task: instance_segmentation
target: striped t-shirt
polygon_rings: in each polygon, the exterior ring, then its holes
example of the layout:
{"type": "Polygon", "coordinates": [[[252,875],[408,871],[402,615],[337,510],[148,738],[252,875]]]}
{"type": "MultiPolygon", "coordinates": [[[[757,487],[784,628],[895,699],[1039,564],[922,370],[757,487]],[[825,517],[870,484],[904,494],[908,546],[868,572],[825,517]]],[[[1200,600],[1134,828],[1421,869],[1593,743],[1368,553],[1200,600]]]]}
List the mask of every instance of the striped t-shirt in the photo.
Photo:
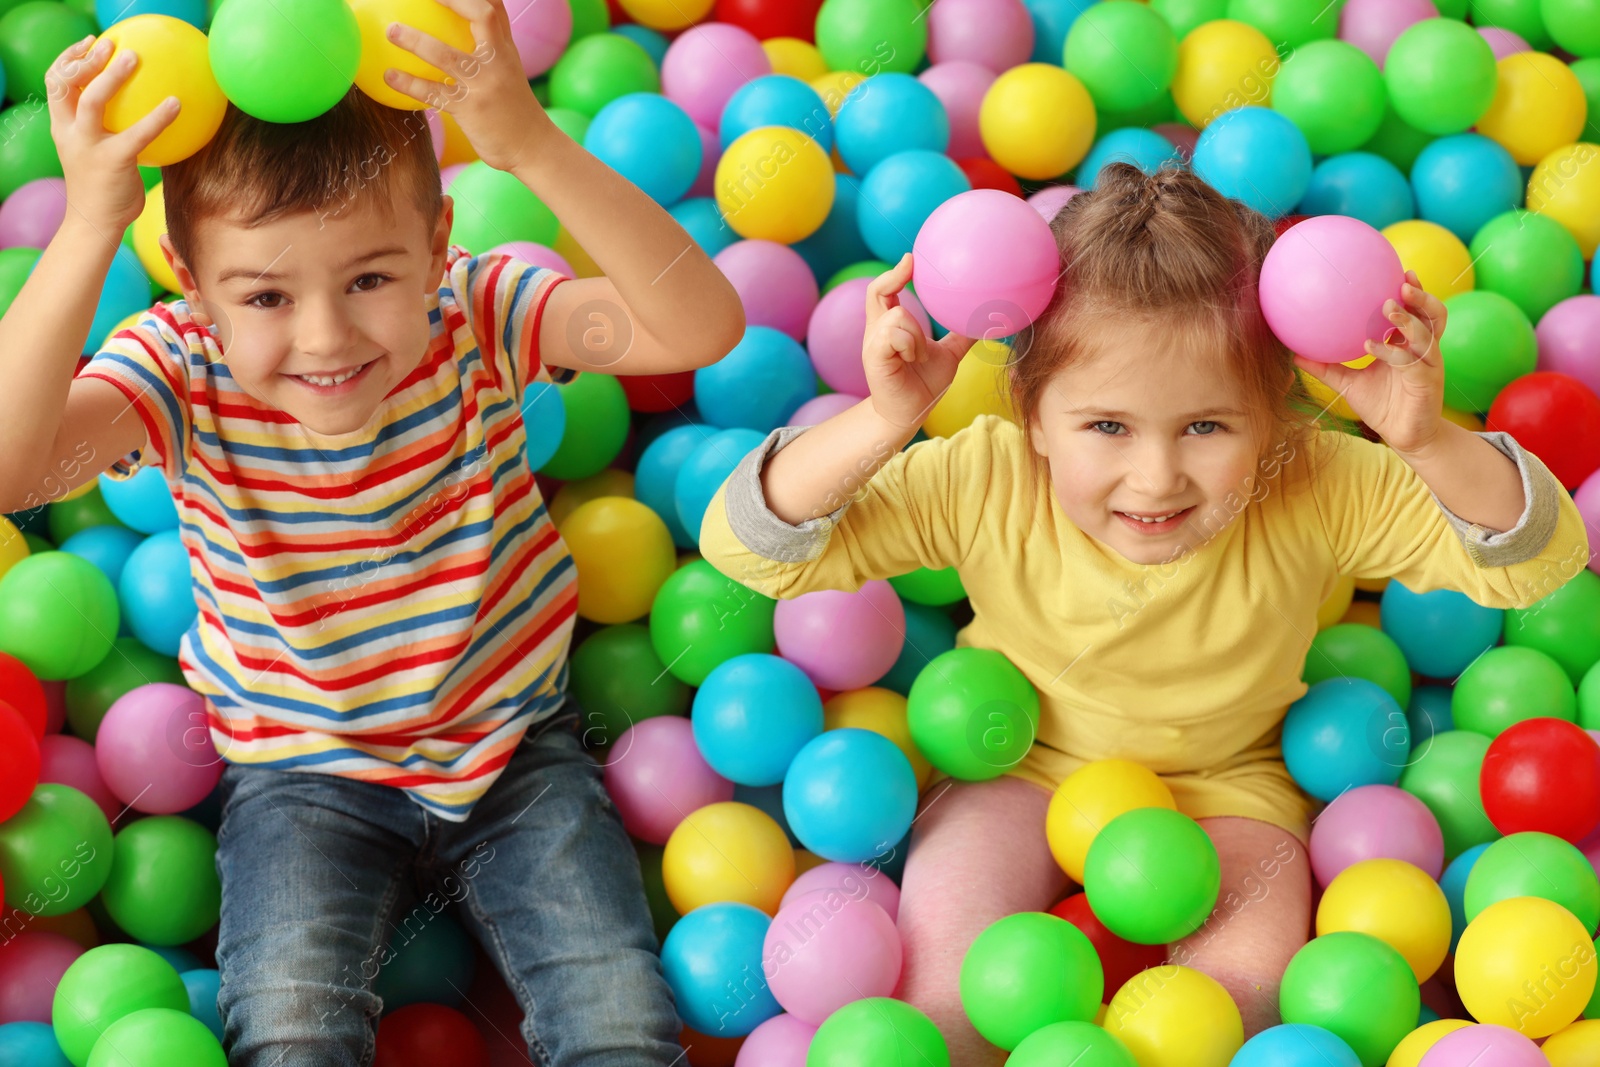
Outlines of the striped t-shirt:
{"type": "MultiPolygon", "coordinates": [[[[204,697],[215,747],[229,763],[338,775],[396,787],[445,820],[461,821],[499,775],[529,726],[554,714],[563,702],[577,597],[575,565],[549,517],[525,455],[523,383],[571,380],[571,370],[553,378],[536,353],[540,313],[561,275],[500,254],[473,255],[453,244],[441,286],[425,303],[433,337],[420,365],[386,397],[368,428],[333,447],[314,445],[299,422],[236,386],[214,334],[193,321],[184,300],[156,306],[107,341],[81,373],[111,381],[130,397],[175,497],[199,615],[180,643],[179,663],[190,686],[204,697]]],[[[106,472],[121,481],[142,465],[136,450],[106,472]]],[[[546,389],[527,416],[561,399],[546,389]]]]}

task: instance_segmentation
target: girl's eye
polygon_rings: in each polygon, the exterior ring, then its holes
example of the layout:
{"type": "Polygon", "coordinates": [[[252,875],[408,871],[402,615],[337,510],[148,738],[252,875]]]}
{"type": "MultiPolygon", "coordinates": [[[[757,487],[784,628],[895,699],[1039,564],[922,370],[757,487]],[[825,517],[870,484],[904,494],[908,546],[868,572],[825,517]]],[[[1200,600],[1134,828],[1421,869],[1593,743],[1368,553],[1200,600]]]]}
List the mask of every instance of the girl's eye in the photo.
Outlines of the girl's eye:
{"type": "Polygon", "coordinates": [[[1221,428],[1220,424],[1213,421],[1201,420],[1190,424],[1191,429],[1195,431],[1195,434],[1201,436],[1210,435],[1221,428]]]}
{"type": "Polygon", "coordinates": [[[1092,424],[1092,428],[1101,433],[1108,435],[1117,435],[1123,428],[1121,423],[1107,420],[1102,420],[1092,424]]]}

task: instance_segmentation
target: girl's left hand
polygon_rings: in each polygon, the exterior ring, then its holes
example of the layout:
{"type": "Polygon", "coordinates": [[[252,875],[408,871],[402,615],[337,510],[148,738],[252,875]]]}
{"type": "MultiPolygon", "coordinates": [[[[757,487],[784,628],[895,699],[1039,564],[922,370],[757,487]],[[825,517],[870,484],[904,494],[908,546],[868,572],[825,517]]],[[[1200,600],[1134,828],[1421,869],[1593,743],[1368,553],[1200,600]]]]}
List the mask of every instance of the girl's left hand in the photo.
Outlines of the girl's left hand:
{"type": "Polygon", "coordinates": [[[469,22],[476,46],[470,56],[409,25],[394,22],[387,31],[387,40],[444,72],[454,82],[449,85],[390,68],[385,71],[385,81],[391,88],[454,117],[481,160],[498,170],[510,172],[522,162],[537,124],[546,118],[527,80],[512,35],[504,0],[436,0],[469,22]]]}
{"type": "Polygon", "coordinates": [[[1365,351],[1376,360],[1359,370],[1340,364],[1314,362],[1296,355],[1296,365],[1343,396],[1357,415],[1399,453],[1415,452],[1427,447],[1435,438],[1442,423],[1444,370],[1438,341],[1445,328],[1447,312],[1442,302],[1422,289],[1416,273],[1408,270],[1400,293],[1405,306],[1391,299],[1385,303],[1384,314],[1394,325],[1381,343],[1368,340],[1365,351]]]}

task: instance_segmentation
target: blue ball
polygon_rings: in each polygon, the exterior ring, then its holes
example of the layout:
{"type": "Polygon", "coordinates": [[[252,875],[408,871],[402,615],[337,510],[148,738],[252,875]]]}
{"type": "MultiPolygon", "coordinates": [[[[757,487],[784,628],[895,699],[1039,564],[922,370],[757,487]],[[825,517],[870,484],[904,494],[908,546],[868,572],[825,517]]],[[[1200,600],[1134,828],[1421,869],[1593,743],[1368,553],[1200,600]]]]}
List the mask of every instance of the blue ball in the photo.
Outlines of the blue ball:
{"type": "Polygon", "coordinates": [[[659,93],[639,92],[625,94],[605,105],[593,119],[584,139],[584,148],[661,204],[669,205],[683,199],[699,175],[703,158],[703,146],[695,123],[679,105],[659,93]]]}
{"type": "Polygon", "coordinates": [[[459,901],[471,889],[454,879],[449,880],[458,886],[448,896],[436,889],[409,911],[394,916],[386,954],[371,990],[383,1000],[386,1011],[418,1003],[435,1003],[453,1007],[461,1004],[477,970],[472,940],[458,921],[442,908],[451,900],[459,901]]]}
{"type": "Polygon", "coordinates": [[[1282,1024],[1260,1032],[1244,1044],[1229,1063],[1229,1067],[1361,1067],[1361,1061],[1347,1043],[1326,1029],[1309,1024],[1282,1024]]]}
{"type": "Polygon", "coordinates": [[[1031,61],[1059,66],[1063,64],[1066,38],[1079,15],[1098,0],[1023,0],[1032,18],[1035,30],[1035,42],[1031,61]]]}
{"type": "Polygon", "coordinates": [[[860,234],[859,215],[860,183],[856,177],[840,173],[835,175],[835,197],[829,215],[820,228],[810,236],[792,246],[806,261],[818,279],[824,282],[842,268],[874,257],[860,234]]]}
{"type": "Polygon", "coordinates": [[[945,153],[950,141],[949,119],[943,104],[934,92],[912,75],[896,72],[876,74],[850,92],[840,106],[834,121],[834,134],[840,155],[853,173],[863,175],[892,155],[911,150],[924,150],[935,153],[945,153]]]}
{"type": "Polygon", "coordinates": [[[803,847],[790,826],[783,808],[783,786],[779,784],[757,787],[736,784],[733,797],[734,801],[755,807],[767,814],[783,829],[792,848],[803,847]]]}
{"type": "Polygon", "coordinates": [[[1289,708],[1283,727],[1282,752],[1289,773],[1305,792],[1320,800],[1331,801],[1350,788],[1374,784],[1394,785],[1406,765],[1411,745],[1407,718],[1393,697],[1379,685],[1365,679],[1342,677],[1319,682],[1289,708]]]}
{"type": "Polygon", "coordinates": [[[60,1048],[52,1026],[41,1022],[20,1021],[0,1025],[0,1067],[73,1067],[60,1048]]]}
{"type": "Polygon", "coordinates": [[[150,535],[129,555],[118,584],[119,606],[133,634],[147,647],[166,656],[176,657],[183,636],[198,619],[198,607],[191,588],[189,559],[176,529],[150,535]]]}
{"type": "Polygon", "coordinates": [[[763,1022],[782,1012],[769,987],[763,971],[763,944],[772,919],[753,905],[736,902],[721,902],[699,906],[677,920],[661,945],[661,958],[665,978],[672,991],[678,1013],[688,1026],[702,1033],[724,1037],[745,1036],[763,1022]]]}
{"type": "Polygon", "coordinates": [[[1439,882],[1449,905],[1452,919],[1452,932],[1450,952],[1454,953],[1467,924],[1464,901],[1467,881],[1476,863],[1492,842],[1485,842],[1466,849],[1448,864],[1439,882]]]}
{"type": "Polygon", "coordinates": [[[709,257],[713,258],[726,248],[741,239],[726,222],[714,199],[704,196],[680,201],[669,208],[669,213],[709,257]]]}
{"type": "Polygon", "coordinates": [[[213,969],[192,969],[179,974],[189,995],[191,1015],[205,1024],[219,1041],[223,1041],[223,1031],[217,1001],[220,988],[220,973],[213,969]]]}
{"type": "Polygon", "coordinates": [[[640,45],[651,58],[658,70],[663,63],[669,44],[664,35],[647,27],[633,23],[625,23],[611,28],[611,32],[627,38],[640,45]]]}
{"type": "Polygon", "coordinates": [[[1131,163],[1147,174],[1154,174],[1164,163],[1181,163],[1182,157],[1172,142],[1151,130],[1134,127],[1127,127],[1109,132],[1097,140],[1078,168],[1075,184],[1086,190],[1094,188],[1100,170],[1107,164],[1113,162],[1131,163]]]}
{"type": "Polygon", "coordinates": [[[1387,583],[1381,598],[1380,615],[1382,629],[1400,648],[1412,670],[1428,678],[1453,679],[1485,651],[1498,643],[1504,623],[1504,610],[1480,606],[1461,592],[1443,589],[1422,593],[1413,592],[1395,579],[1387,583]]]}
{"type": "Polygon", "coordinates": [[[115,253],[99,297],[83,353],[91,355],[97,351],[115,327],[131,315],[148,309],[152,303],[152,293],[150,277],[131,248],[120,243],[115,253]]]}
{"type": "Polygon", "coordinates": [[[763,435],[778,427],[803,404],[817,395],[817,377],[813,363],[800,343],[777,329],[751,324],[740,341],[722,360],[694,371],[695,401],[705,420],[712,425],[724,429],[746,428],[760,431],[763,435]]]}
{"type": "Polygon", "coordinates": [[[875,685],[907,696],[916,677],[933,658],[955,647],[958,628],[946,610],[903,600],[906,621],[904,646],[893,667],[875,685]]]}
{"type": "Polygon", "coordinates": [[[911,149],[886,158],[867,173],[861,185],[858,221],[864,242],[877,258],[892,265],[911,250],[923,224],[934,211],[952,197],[971,190],[971,182],[956,162],[939,152],[911,149]]]}
{"type": "Polygon", "coordinates": [[[96,20],[100,27],[107,28],[116,23],[138,15],[157,14],[180,19],[202,30],[206,29],[209,17],[207,0],[96,0],[95,5],[96,20]]]}
{"type": "Polygon", "coordinates": [[[674,489],[675,503],[681,524],[698,544],[702,521],[712,498],[743,457],[762,443],[767,435],[755,430],[740,428],[723,430],[703,439],[680,467],[674,489]]]}
{"type": "Polygon", "coordinates": [[[719,141],[723,152],[742,135],[758,128],[780,126],[800,130],[817,142],[824,151],[831,151],[834,142],[833,121],[828,108],[818,93],[803,81],[788,75],[774,74],[759,77],[741,86],[727,102],[720,118],[719,141]]]}
{"type": "Polygon", "coordinates": [[[814,684],[797,665],[768,653],[746,653],[728,659],[712,670],[694,695],[691,713],[693,735],[704,759],[717,773],[739,785],[766,786],[783,782],[792,761],[805,745],[824,731],[822,700],[814,684]]]}
{"type": "Polygon", "coordinates": [[[1414,686],[1407,710],[1407,716],[1411,739],[1412,749],[1418,760],[1427,751],[1434,736],[1454,729],[1451,707],[1452,691],[1448,686],[1414,686]]]}
{"type": "Polygon", "coordinates": [[[193,952],[178,946],[162,946],[140,943],[140,947],[144,948],[158,955],[177,972],[181,973],[186,971],[199,969],[203,964],[193,952]]]}
{"type": "Polygon", "coordinates": [[[667,526],[678,548],[693,548],[696,542],[683,525],[675,505],[675,486],[678,473],[686,459],[704,439],[717,431],[697,423],[666,430],[641,451],[635,472],[634,493],[636,499],[656,512],[667,526]]]}
{"type": "Polygon", "coordinates": [[[1438,1013],[1423,1003],[1419,1009],[1419,1016],[1417,1026],[1420,1027],[1430,1022],[1439,1020],[1441,1018],[1438,1013]]]}
{"type": "Polygon", "coordinates": [[[1525,186],[1519,169],[1509,151],[1494,141],[1477,133],[1462,133],[1434,140],[1421,151],[1412,167],[1410,177],[1420,218],[1442,225],[1468,245],[1486,222],[1523,204],[1525,186]]]}
{"type": "Polygon", "coordinates": [[[882,854],[909,831],[919,797],[915,774],[905,754],[883,735],[866,729],[844,728],[827,731],[809,742],[795,755],[783,783],[783,803],[790,827],[806,849],[830,861],[858,864],[882,854]]]}
{"type": "Polygon", "coordinates": [[[1224,195],[1238,200],[1273,219],[1286,215],[1302,200],[1309,186],[1312,170],[1312,157],[1306,138],[1293,121],[1276,111],[1260,107],[1243,107],[1225,113],[1208,126],[1196,143],[1192,160],[1194,172],[1224,195]]]}
{"type": "Polygon", "coordinates": [[[1366,152],[1348,152],[1324,159],[1313,171],[1308,190],[1296,210],[1305,215],[1343,215],[1356,218],[1378,229],[1415,217],[1416,207],[1410,183],[1402,172],[1385,158],[1366,152]]]}
{"type": "Polygon", "coordinates": [[[566,410],[559,391],[561,387],[552,382],[531,381],[525,384],[520,410],[525,430],[525,451],[530,469],[537,471],[546,465],[555,455],[565,434],[566,410]]]}
{"type": "Polygon", "coordinates": [[[120,522],[142,533],[151,534],[179,527],[179,519],[171,490],[162,471],[156,466],[144,466],[129,479],[115,480],[102,473],[99,477],[99,489],[107,506],[120,522]]]}
{"type": "Polygon", "coordinates": [[[119,583],[128,559],[145,539],[145,534],[117,525],[103,525],[86,528],[75,533],[59,546],[61,550],[76,554],[92,563],[105,574],[115,588],[119,583]]]}

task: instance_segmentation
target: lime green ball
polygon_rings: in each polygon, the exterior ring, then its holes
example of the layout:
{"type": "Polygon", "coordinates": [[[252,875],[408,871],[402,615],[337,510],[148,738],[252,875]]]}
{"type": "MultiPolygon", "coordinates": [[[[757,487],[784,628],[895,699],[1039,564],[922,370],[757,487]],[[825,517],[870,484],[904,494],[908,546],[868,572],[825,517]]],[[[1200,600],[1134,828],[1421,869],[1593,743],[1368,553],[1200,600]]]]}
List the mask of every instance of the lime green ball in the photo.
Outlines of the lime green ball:
{"type": "Polygon", "coordinates": [[[1547,833],[1521,832],[1508,835],[1488,846],[1472,867],[1466,883],[1464,901],[1466,922],[1471,923],[1486,907],[1503,900],[1527,896],[1545,898],[1569,910],[1590,932],[1600,925],[1600,881],[1584,854],[1571,843],[1547,833]]]}
{"type": "Polygon", "coordinates": [[[205,1024],[184,1010],[165,1008],[148,1008],[124,1016],[108,1027],[91,1052],[86,1067],[162,1067],[179,1064],[189,1067],[227,1067],[227,1060],[220,1043],[205,1024]]]}
{"type": "Polygon", "coordinates": [[[618,34],[598,33],[574,41],[549,73],[550,96],[553,106],[576,111],[592,118],[611,101],[633,92],[661,92],[659,72],[652,58],[637,42],[618,34]]]}
{"type": "Polygon", "coordinates": [[[1445,405],[1460,411],[1486,412],[1501,389],[1518,377],[1535,371],[1537,363],[1537,341],[1532,322],[1514,302],[1499,293],[1477,290],[1458,294],[1445,301],[1449,324],[1439,343],[1445,371],[1445,405]]]}
{"type": "Polygon", "coordinates": [[[927,50],[928,23],[924,15],[925,5],[917,0],[825,0],[816,18],[815,41],[830,70],[859,72],[869,77],[882,72],[910,73],[916,70],[927,50]]]}
{"type": "Polygon", "coordinates": [[[699,686],[714,668],[732,657],[750,652],[769,653],[775,651],[774,615],[777,602],[720,573],[705,559],[695,559],[676,570],[659,588],[649,616],[649,628],[654,651],[674,677],[691,686],[699,686]]]}
{"type": "Polygon", "coordinates": [[[1344,0],[1233,0],[1229,0],[1226,17],[1252,26],[1259,30],[1283,52],[1300,48],[1313,42],[1335,38],[1344,0]]]}
{"type": "Polygon", "coordinates": [[[626,395],[616,377],[604,373],[592,372],[580,374],[570,382],[556,386],[566,412],[565,434],[555,453],[539,470],[547,476],[565,481],[576,480],[592,476],[605,468],[622,452],[630,425],[630,415],[626,395]]]}
{"type": "Polygon", "coordinates": [[[935,767],[956,778],[975,782],[995,778],[1021,761],[1038,735],[1040,698],[1030,682],[1003,653],[990,649],[964,647],[947,650],[934,658],[920,671],[908,694],[907,715],[912,740],[935,767]]]}
{"type": "Polygon", "coordinates": [[[1578,690],[1578,724],[1586,730],[1600,729],[1600,664],[1586,672],[1578,690]]]}
{"type": "Polygon", "coordinates": [[[0,316],[11,306],[42,254],[40,249],[18,246],[0,250],[0,316]]]}
{"type": "Polygon", "coordinates": [[[1162,15],[1169,23],[1177,40],[1181,42],[1188,33],[1202,24],[1227,17],[1228,0],[1149,0],[1151,9],[1162,15]]]}
{"type": "Polygon", "coordinates": [[[1098,109],[1116,112],[1141,108],[1160,101],[1171,85],[1178,64],[1178,40],[1169,22],[1159,13],[1134,0],[1109,0],[1087,7],[1073,23],[1065,42],[1064,67],[1084,84],[1098,109]]]}
{"type": "Polygon", "coordinates": [[[553,212],[517,176],[496,169],[481,161],[475,161],[462,170],[451,184],[449,194],[455,204],[450,240],[480,254],[499,244],[514,241],[527,241],[548,246],[553,244],[557,236],[558,222],[553,212]]]}
{"type": "Polygon", "coordinates": [[[61,544],[78,532],[100,526],[124,526],[110,509],[97,484],[86,492],[71,499],[55,501],[48,510],[48,529],[50,538],[57,544],[61,544]]]}
{"type": "Polygon", "coordinates": [[[1043,912],[1022,912],[1004,917],[988,925],[968,947],[960,969],[960,997],[967,1017],[984,1039],[1009,1051],[1037,1029],[1061,1021],[1091,1022],[1100,1008],[1104,992],[1104,974],[1095,948],[1083,932],[1067,920],[1043,912]]]}
{"type": "Polygon", "coordinates": [[[65,785],[47,783],[37,786],[21,811],[0,825],[0,877],[8,906],[44,916],[62,915],[81,907],[100,892],[110,872],[113,859],[112,835],[107,819],[97,804],[83,793],[65,785]]]}
{"type": "MultiPolygon", "coordinates": [[[[1541,9],[1541,0],[1470,0],[1468,7],[1473,24],[1483,27],[1496,27],[1508,30],[1520,36],[1536,51],[1549,51],[1553,42],[1541,9]]],[[[1600,9],[1595,9],[1588,17],[1592,19],[1600,14],[1600,9]]]]}
{"type": "Polygon", "coordinates": [[[72,679],[91,669],[107,656],[119,627],[120,617],[116,592],[107,576],[89,560],[69,552],[45,551],[20,560],[0,578],[0,649],[22,660],[40,680],[72,679]]]}
{"type": "Polygon", "coordinates": [[[1419,986],[1410,965],[1396,949],[1368,933],[1338,932],[1317,937],[1296,953],[1285,972],[1278,997],[1283,1023],[1321,1026],[1346,1042],[1365,1066],[1383,1065],[1400,1041],[1416,1027],[1421,1004],[1419,986]]]}
{"type": "Polygon", "coordinates": [[[1360,150],[1378,155],[1393,164],[1404,173],[1408,174],[1423,149],[1435,139],[1433,135],[1419,130],[1405,122],[1395,111],[1392,104],[1386,101],[1383,117],[1374,136],[1360,150]]]}
{"type": "Polygon", "coordinates": [[[1384,73],[1390,101],[1402,119],[1418,129],[1439,136],[1463,132],[1476,123],[1492,104],[1498,84],[1498,70],[1491,46],[1472,26],[1449,19],[1427,19],[1410,26],[1395,40],[1385,60],[1384,73]]]}
{"type": "Polygon", "coordinates": [[[956,568],[950,567],[934,570],[924,566],[915,571],[888,579],[891,585],[903,600],[930,606],[943,606],[959,602],[967,595],[956,568]]]}
{"type": "MultiPolygon", "coordinates": [[[[1588,58],[1575,61],[1569,68],[1578,78],[1583,89],[1587,103],[1587,114],[1586,127],[1581,139],[1587,142],[1593,142],[1600,139],[1600,39],[1597,39],[1596,52],[1597,58],[1588,58]]],[[[1584,0],[1582,1],[1600,3],[1600,0],[1584,0]]]]}
{"type": "Polygon", "coordinates": [[[1139,108],[1122,111],[1096,111],[1096,134],[1099,138],[1114,130],[1132,127],[1145,128],[1164,123],[1173,122],[1187,124],[1187,120],[1178,113],[1170,91],[1164,90],[1160,96],[1139,108]]]}
{"type": "Polygon", "coordinates": [[[874,278],[891,269],[891,265],[878,260],[867,260],[842,268],[829,278],[822,289],[825,293],[845,282],[859,278],[874,278]]]}
{"type": "Polygon", "coordinates": [[[112,704],[129,691],[147,683],[162,682],[182,685],[186,682],[176,659],[150,649],[132,635],[119,637],[113,642],[111,652],[92,668],[66,682],[65,697],[67,723],[74,735],[93,744],[101,722],[112,704]]]}
{"type": "Polygon", "coordinates": [[[951,1062],[946,1042],[934,1024],[916,1008],[900,1000],[874,997],[851,1002],[828,1016],[812,1038],[806,1057],[806,1067],[882,1067],[893,1064],[905,1064],[920,1067],[950,1067],[951,1062]]]}
{"type": "Polygon", "coordinates": [[[1035,1031],[1018,1044],[1006,1061],[1006,1067],[1060,1067],[1063,1063],[1075,1067],[1139,1067],[1132,1053],[1115,1037],[1103,1029],[1090,1023],[1068,1021],[1050,1024],[1035,1031]]]}
{"type": "Polygon", "coordinates": [[[570,41],[575,42],[592,35],[607,32],[610,28],[610,13],[606,0],[567,0],[572,13],[573,28],[570,41]]]}
{"type": "Polygon", "coordinates": [[[1220,859],[1208,834],[1191,818],[1168,808],[1138,808],[1113,818],[1092,840],[1084,866],[1084,886],[1092,911],[1105,927],[1120,938],[1139,944],[1165,944],[1177,941],[1202,927],[1216,903],[1220,887],[1220,859]]]}
{"type": "Polygon", "coordinates": [[[1329,627],[1316,635],[1307,654],[1303,671],[1303,679],[1309,687],[1331,678],[1350,677],[1366,679],[1385,689],[1402,709],[1408,705],[1412,690],[1411,673],[1402,651],[1390,636],[1375,628],[1363,624],[1345,623],[1329,627]]]}
{"type": "Polygon", "coordinates": [[[1600,659],[1600,575],[1586,569],[1580,571],[1562,586],[1525,609],[1507,611],[1504,632],[1507,645],[1531,648],[1544,653],[1560,664],[1573,684],[1581,683],[1600,659]]]}
{"type": "Polygon", "coordinates": [[[1440,17],[1458,20],[1465,20],[1467,13],[1469,0],[1435,0],[1435,6],[1439,13],[1440,17]]]}
{"type": "Polygon", "coordinates": [[[581,145],[584,141],[591,122],[591,117],[580,112],[565,108],[553,108],[547,108],[546,113],[555,125],[572,139],[581,145]]]}
{"type": "Polygon", "coordinates": [[[1485,224],[1474,237],[1469,248],[1476,271],[1476,288],[1497,293],[1510,300],[1534,323],[1557,304],[1581,292],[1586,269],[1580,246],[1567,228],[1548,216],[1518,209],[1504,213],[1485,224]]]}
{"type": "Polygon", "coordinates": [[[1359,48],[1342,40],[1318,40],[1297,50],[1282,65],[1274,81],[1271,107],[1292,120],[1305,136],[1314,155],[1329,155],[1352,151],[1372,140],[1381,126],[1387,105],[1387,96],[1382,74],[1375,62],[1359,48]]]}
{"type": "MultiPolygon", "coordinates": [[[[1576,721],[1577,705],[1573,679],[1561,663],[1538,648],[1509,644],[1487,650],[1460,675],[1452,692],[1451,715],[1457,730],[1470,730],[1493,739],[1512,724],[1533,718],[1548,717],[1576,721]]],[[[1508,614],[1507,628],[1514,626],[1508,614]]]]}
{"type": "Polygon", "coordinates": [[[77,1067],[87,1065],[93,1048],[105,1030],[118,1020],[145,1009],[164,1008],[188,1014],[191,1007],[186,989],[176,970],[152,950],[131,944],[110,944],[92,948],[76,959],[63,975],[55,993],[52,1010],[56,1040],[65,1056],[77,1067]]]}
{"type": "Polygon", "coordinates": [[[42,102],[48,98],[45,77],[50,67],[65,50],[98,30],[95,21],[80,11],[54,0],[30,0],[13,8],[0,17],[0,62],[5,68],[6,97],[13,101],[35,99],[42,102]]]}
{"type": "Polygon", "coordinates": [[[101,895],[111,918],[134,939],[155,946],[179,945],[200,937],[219,921],[220,885],[215,865],[216,839],[210,831],[185,817],[166,815],[137,820],[116,834],[112,871],[101,895]]]}
{"type": "Polygon", "coordinates": [[[570,683],[573,697],[582,711],[585,742],[596,746],[612,742],[638,721],[662,715],[687,715],[692,696],[687,685],[665,672],[665,665],[655,651],[647,627],[634,623],[606,626],[586,638],[572,654],[570,683]]]}
{"type": "Polygon", "coordinates": [[[231,4],[219,10],[209,30],[208,54],[217,82],[228,99],[246,114],[273,123],[297,123],[323,115],[343,98],[353,85],[362,49],[357,19],[345,0],[274,0],[270,3],[231,4]]]}
{"type": "Polygon", "coordinates": [[[0,198],[10,197],[22,185],[40,177],[64,177],[64,172],[51,134],[47,107],[41,100],[17,104],[0,114],[0,184],[0,198]]]}
{"type": "Polygon", "coordinates": [[[1484,812],[1479,784],[1480,772],[1491,741],[1487,736],[1468,730],[1456,729],[1435,734],[1403,771],[1398,786],[1424,802],[1436,818],[1442,830],[1447,862],[1474,845],[1493,841],[1501,836],[1484,812]]]}
{"type": "Polygon", "coordinates": [[[29,532],[23,535],[31,553],[36,554],[49,551],[54,551],[56,547],[53,542],[35,533],[29,532]]]}
{"type": "MultiPolygon", "coordinates": [[[[162,173],[160,167],[141,166],[139,168],[141,180],[147,192],[162,181],[162,173]]],[[[130,225],[126,234],[131,235],[132,226],[130,225]]]]}
{"type": "MultiPolygon", "coordinates": [[[[1589,59],[1600,57],[1600,3],[1595,0],[1541,0],[1540,9],[1543,22],[1557,45],[1574,55],[1589,59]]],[[[1590,123],[1595,125],[1600,112],[1594,105],[1591,92],[1590,123]]],[[[1583,140],[1590,141],[1594,138],[1585,136],[1583,140]]]]}
{"type": "Polygon", "coordinates": [[[645,894],[658,942],[664,942],[679,916],[666,891],[662,869],[664,853],[664,847],[645,843],[633,838],[633,844],[639,861],[645,894]]]}

